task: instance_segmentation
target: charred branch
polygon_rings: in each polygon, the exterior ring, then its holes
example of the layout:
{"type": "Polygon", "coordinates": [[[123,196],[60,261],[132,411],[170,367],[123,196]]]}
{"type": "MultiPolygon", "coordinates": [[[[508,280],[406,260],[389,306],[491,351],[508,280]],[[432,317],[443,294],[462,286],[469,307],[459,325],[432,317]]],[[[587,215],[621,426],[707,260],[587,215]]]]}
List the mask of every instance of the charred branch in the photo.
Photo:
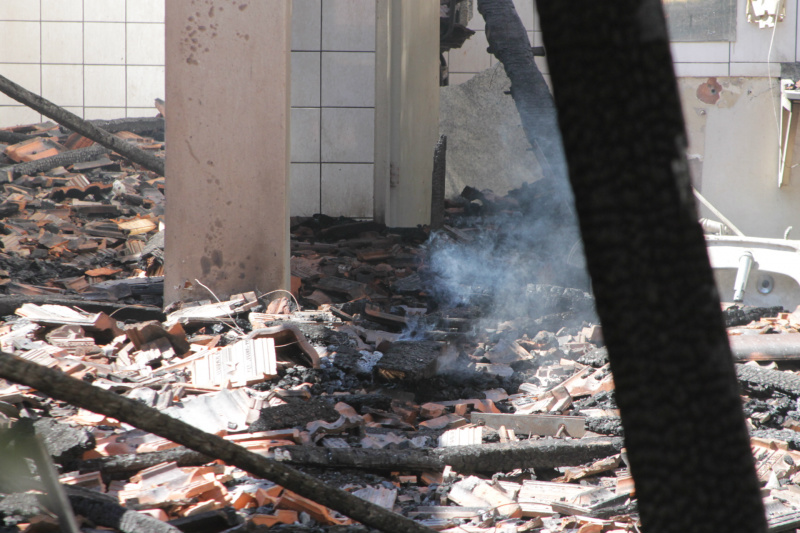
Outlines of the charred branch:
{"type": "Polygon", "coordinates": [[[565,186],[566,168],[560,137],[557,114],[552,96],[542,74],[534,62],[534,54],[524,26],[519,17],[511,0],[479,0],[477,5],[480,13],[486,21],[486,36],[489,43],[488,51],[501,62],[511,82],[511,93],[520,116],[524,131],[542,168],[545,178],[557,180],[565,186]]]}
{"type": "Polygon", "coordinates": [[[82,119],[76,115],[33,93],[4,77],[0,75],[0,92],[22,103],[64,126],[96,142],[101,145],[118,153],[124,157],[161,176],[165,173],[165,161],[146,152],[82,119]]]}
{"type": "Polygon", "coordinates": [[[610,361],[644,530],[655,532],[714,531],[766,531],[765,517],[733,364],[702,231],[698,223],[685,155],[685,133],[663,13],[659,2],[617,2],[613,4],[581,1],[574,3],[542,2],[538,7],[587,261],[610,361]],[[582,80],[593,79],[592,98],[586,98],[582,80]],[[710,417],[701,405],[714,405],[714,416],[710,417]],[[724,450],[724,469],[720,469],[720,450],[724,450]]]}
{"type": "Polygon", "coordinates": [[[49,157],[37,160],[20,163],[0,169],[7,172],[11,172],[13,177],[17,177],[25,175],[34,175],[39,172],[44,172],[60,166],[67,166],[83,162],[94,160],[101,156],[112,152],[107,148],[99,144],[88,147],[72,150],[49,157]]]}
{"type": "Polygon", "coordinates": [[[206,433],[192,426],[133,400],[105,391],[83,382],[69,377],[60,372],[18,359],[5,353],[0,353],[0,376],[11,381],[33,387],[52,397],[114,418],[240,468],[255,475],[275,482],[286,488],[372,527],[389,532],[397,531],[430,532],[430,529],[342,490],[329,487],[313,477],[249,451],[218,436],[206,433]]]}
{"type": "Polygon", "coordinates": [[[619,453],[623,445],[622,438],[589,438],[577,440],[562,440],[556,439],[528,440],[512,443],[499,443],[449,447],[445,448],[393,450],[354,448],[330,449],[316,447],[298,446],[282,448],[282,459],[293,464],[329,468],[358,468],[372,470],[429,470],[438,471],[449,465],[457,472],[466,474],[482,472],[508,472],[520,468],[553,468],[561,466],[577,466],[604,457],[619,453]]]}

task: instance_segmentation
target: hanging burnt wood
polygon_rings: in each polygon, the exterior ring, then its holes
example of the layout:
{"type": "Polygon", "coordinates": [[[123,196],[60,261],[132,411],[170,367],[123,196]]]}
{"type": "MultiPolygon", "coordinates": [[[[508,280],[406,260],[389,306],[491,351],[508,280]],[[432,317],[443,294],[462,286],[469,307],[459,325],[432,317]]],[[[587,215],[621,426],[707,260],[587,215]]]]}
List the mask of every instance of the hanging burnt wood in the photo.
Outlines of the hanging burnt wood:
{"type": "MultiPolygon", "coordinates": [[[[569,3],[541,1],[537,4],[589,273],[616,386],[615,397],[621,413],[630,468],[634,478],[643,530],[653,532],[766,531],[764,509],[728,341],[688,172],[685,129],[661,3],[654,0],[607,2],[579,0],[569,3]],[[591,97],[587,99],[583,80],[592,79],[591,97]],[[725,450],[725,468],[719,468],[720,450],[725,450]]],[[[478,0],[482,14],[508,7],[513,9],[511,0],[478,0]]],[[[491,44],[500,29],[487,18],[487,35],[491,44]]]]}
{"type": "Polygon", "coordinates": [[[446,165],[447,135],[441,135],[434,149],[434,163],[432,177],[431,219],[430,226],[432,230],[437,230],[441,228],[444,223],[446,176],[446,165]]]}

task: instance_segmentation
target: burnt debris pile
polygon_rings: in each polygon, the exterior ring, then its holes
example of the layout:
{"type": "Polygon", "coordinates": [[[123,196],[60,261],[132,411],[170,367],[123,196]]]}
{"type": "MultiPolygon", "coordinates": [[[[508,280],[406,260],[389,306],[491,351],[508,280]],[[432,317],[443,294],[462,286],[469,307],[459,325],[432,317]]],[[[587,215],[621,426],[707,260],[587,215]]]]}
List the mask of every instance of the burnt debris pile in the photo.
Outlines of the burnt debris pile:
{"type": "MultiPolygon", "coordinates": [[[[292,293],[244,292],[221,302],[211,299],[161,309],[163,180],[130,166],[112,154],[89,154],[95,158],[28,172],[6,158],[3,208],[0,348],[15,358],[72,377],[90,389],[130,400],[135,416],[103,414],[56,399],[61,391],[0,380],[0,515],[3,531],[54,531],[71,519],[81,530],[146,531],[367,531],[346,515],[352,508],[321,505],[327,491],[337,489],[436,531],[637,531],[636,491],[626,463],[614,384],[582,259],[579,236],[569,207],[555,202],[545,182],[526,185],[501,196],[469,188],[446,203],[443,229],[396,229],[369,222],[320,215],[291,221],[292,293]],[[323,487],[290,489],[270,477],[221,460],[230,444],[312,475],[323,487]],[[153,432],[140,428],[153,409],[215,436],[202,453],[184,446],[185,434],[168,424],[153,432]]],[[[731,339],[771,525],[776,531],[799,525],[800,385],[792,353],[764,348],[767,341],[799,335],[800,316],[775,310],[731,310],[731,339]]],[[[4,158],[10,146],[54,137],[63,145],[71,134],[40,124],[0,140],[4,158]]],[[[141,146],[160,152],[158,134],[139,132],[141,146]]]]}

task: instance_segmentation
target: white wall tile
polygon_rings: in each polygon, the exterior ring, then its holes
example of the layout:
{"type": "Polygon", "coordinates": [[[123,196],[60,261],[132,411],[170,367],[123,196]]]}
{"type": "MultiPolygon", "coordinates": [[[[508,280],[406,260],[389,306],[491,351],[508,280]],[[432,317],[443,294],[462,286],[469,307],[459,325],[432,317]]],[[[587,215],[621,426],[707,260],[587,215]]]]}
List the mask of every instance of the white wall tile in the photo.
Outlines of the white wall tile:
{"type": "Polygon", "coordinates": [[[546,57],[534,56],[534,61],[537,66],[542,74],[549,74],[549,66],[546,57]]]}
{"type": "Polygon", "coordinates": [[[292,163],[290,167],[290,201],[291,205],[290,212],[290,216],[311,216],[321,212],[320,201],[320,176],[321,168],[320,164],[292,163]]]}
{"type": "Polygon", "coordinates": [[[690,63],[695,62],[700,63],[729,62],[730,58],[730,44],[727,42],[673,42],[670,46],[673,61],[677,63],[690,63]]]}
{"type": "Polygon", "coordinates": [[[779,64],[756,63],[747,63],[738,62],[734,63],[730,63],[729,70],[729,75],[733,77],[779,77],[781,68],[779,64]]]}
{"type": "Polygon", "coordinates": [[[300,51],[321,50],[321,0],[293,0],[292,5],[291,49],[300,51]]]}
{"type": "Polygon", "coordinates": [[[321,211],[330,216],[346,216],[360,218],[370,218],[373,213],[374,170],[372,164],[323,164],[321,182],[321,211]]]}
{"type": "MultiPolygon", "coordinates": [[[[747,22],[745,15],[745,0],[737,0],[737,9],[736,41],[730,44],[731,62],[767,62],[773,30],[772,28],[759,29],[758,24],[747,22]]],[[[774,40],[769,60],[773,62],[794,62],[797,45],[797,1],[788,1],[786,7],[786,16],[784,21],[777,24],[775,28],[774,40]]]]}
{"type": "Polygon", "coordinates": [[[84,107],[84,118],[87,120],[95,120],[99,119],[106,120],[121,118],[126,117],[126,111],[124,107],[84,107]]]}
{"type": "Polygon", "coordinates": [[[532,32],[528,32],[528,37],[530,41],[532,46],[543,46],[543,35],[541,31],[534,31],[532,32]]]}
{"type": "Polygon", "coordinates": [[[451,50],[449,55],[450,61],[449,66],[450,72],[480,72],[490,67],[490,56],[486,51],[488,44],[484,31],[478,31],[471,38],[467,40],[461,48],[451,50]]]}
{"type": "Polygon", "coordinates": [[[2,0],[0,3],[0,20],[34,20],[38,21],[40,18],[40,5],[38,0],[2,0]]]}
{"type": "Polygon", "coordinates": [[[77,22],[83,20],[83,0],[41,0],[41,19],[44,21],[56,21],[63,22],[70,21],[77,22]]]}
{"type": "Polygon", "coordinates": [[[5,63],[38,63],[40,60],[40,22],[11,21],[2,23],[2,31],[0,31],[0,62],[5,63]]]}
{"type": "MultiPolygon", "coordinates": [[[[13,82],[36,94],[40,94],[41,89],[40,78],[40,64],[0,64],[0,74],[6,77],[13,82]]],[[[1,93],[0,94],[0,105],[10,106],[20,105],[20,103],[1,93]]],[[[0,122],[0,127],[5,123],[0,122]]]]}
{"type": "Polygon", "coordinates": [[[165,69],[160,66],[127,66],[127,92],[126,107],[148,107],[153,108],[155,99],[158,98],[165,99],[165,69]]]}
{"type": "Polygon", "coordinates": [[[41,63],[79,64],[83,63],[83,24],[79,22],[42,22],[41,53],[41,63]]]}
{"type": "Polygon", "coordinates": [[[320,63],[321,61],[319,52],[291,52],[291,105],[295,107],[312,107],[320,105],[320,63]]]}
{"type": "Polygon", "coordinates": [[[160,23],[165,21],[165,0],[129,0],[126,4],[126,18],[127,22],[153,22],[160,23]]]}
{"type": "Polygon", "coordinates": [[[674,69],[676,77],[727,77],[729,74],[729,63],[674,63],[674,69]]]}
{"type": "Polygon", "coordinates": [[[19,106],[0,106],[0,126],[5,127],[20,125],[24,125],[42,122],[42,115],[25,106],[19,106]]]}
{"type": "Polygon", "coordinates": [[[84,0],[84,21],[125,22],[126,17],[125,6],[126,0],[84,0]]]}
{"type": "Polygon", "coordinates": [[[91,22],[84,24],[84,60],[85,64],[121,65],[125,63],[125,24],[106,22],[91,22]]]}
{"type": "Polygon", "coordinates": [[[483,17],[478,10],[476,1],[472,2],[473,6],[472,18],[468,21],[467,27],[475,31],[481,31],[485,30],[485,21],[483,17]]]}
{"type": "Polygon", "coordinates": [[[117,107],[124,108],[126,104],[125,66],[103,66],[85,65],[84,70],[84,97],[85,105],[96,107],[117,107]]]}
{"type": "Polygon", "coordinates": [[[44,64],[41,69],[42,83],[41,96],[51,101],[60,106],[83,106],[83,65],[50,65],[44,64]]]}
{"type": "Polygon", "coordinates": [[[163,24],[143,23],[128,23],[126,29],[126,43],[127,63],[130,65],[165,65],[165,28],[163,24]]]}
{"type": "Polygon", "coordinates": [[[291,137],[290,142],[291,162],[304,163],[320,162],[320,108],[291,108],[291,137]]]}
{"type": "Polygon", "coordinates": [[[322,52],[322,90],[321,100],[323,106],[360,107],[375,107],[375,53],[369,52],[322,52]]]}
{"type": "Polygon", "coordinates": [[[155,117],[158,115],[158,111],[154,106],[149,107],[127,107],[125,117],[155,117]]]}
{"type": "Polygon", "coordinates": [[[372,162],[374,157],[374,110],[369,108],[364,109],[342,108],[323,108],[321,118],[321,140],[322,162],[344,162],[349,163],[372,162]]]}
{"type": "Polygon", "coordinates": [[[322,49],[329,51],[375,51],[375,26],[376,8],[374,0],[325,0],[323,4],[322,19],[322,49]]]}
{"type": "Polygon", "coordinates": [[[473,78],[475,73],[449,73],[449,83],[451,86],[460,84],[465,82],[473,78]]]}

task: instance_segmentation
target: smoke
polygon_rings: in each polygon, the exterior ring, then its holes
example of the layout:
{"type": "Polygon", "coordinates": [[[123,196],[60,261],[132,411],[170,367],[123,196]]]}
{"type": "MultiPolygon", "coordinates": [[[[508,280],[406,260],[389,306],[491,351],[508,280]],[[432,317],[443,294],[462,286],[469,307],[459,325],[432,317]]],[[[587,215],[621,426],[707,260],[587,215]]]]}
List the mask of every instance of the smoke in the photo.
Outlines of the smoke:
{"type": "Polygon", "coordinates": [[[473,199],[466,209],[479,211],[477,216],[463,217],[464,226],[456,235],[446,230],[434,233],[427,244],[429,261],[429,288],[440,305],[445,307],[480,306],[485,315],[497,320],[510,319],[538,314],[535,293],[541,294],[540,290],[531,290],[531,286],[557,286],[588,291],[589,287],[577,221],[572,204],[571,192],[563,186],[540,180],[513,190],[504,198],[492,198],[488,191],[481,193],[469,188],[461,195],[473,199]]]}

